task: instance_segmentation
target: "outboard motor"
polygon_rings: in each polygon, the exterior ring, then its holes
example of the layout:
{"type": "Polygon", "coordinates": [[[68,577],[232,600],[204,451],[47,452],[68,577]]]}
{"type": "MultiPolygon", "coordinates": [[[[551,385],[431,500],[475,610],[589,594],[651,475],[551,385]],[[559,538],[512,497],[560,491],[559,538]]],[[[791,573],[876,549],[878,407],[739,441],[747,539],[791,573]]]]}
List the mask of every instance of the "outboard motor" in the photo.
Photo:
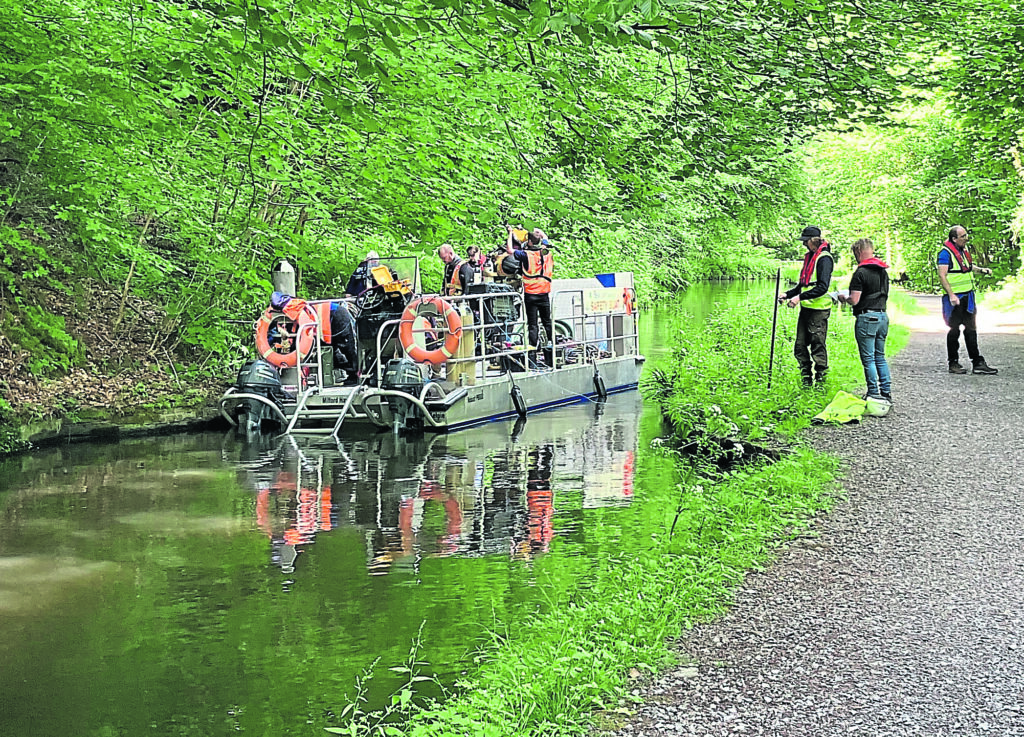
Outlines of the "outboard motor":
{"type": "MultiPolygon", "coordinates": [[[[389,360],[383,375],[381,388],[389,390],[400,391],[418,398],[427,381],[421,366],[408,357],[389,360]]],[[[387,400],[388,406],[398,427],[415,430],[422,429],[424,422],[420,409],[410,401],[401,397],[389,396],[387,400]]]]}
{"type": "MultiPolygon", "coordinates": [[[[275,367],[265,360],[258,359],[244,364],[239,372],[234,386],[237,392],[262,396],[274,403],[280,410],[285,401],[291,397],[283,390],[279,374],[275,367]]],[[[262,429],[264,421],[280,424],[280,418],[266,403],[251,399],[245,399],[238,403],[236,417],[238,434],[243,435],[258,434],[262,429]]]]}

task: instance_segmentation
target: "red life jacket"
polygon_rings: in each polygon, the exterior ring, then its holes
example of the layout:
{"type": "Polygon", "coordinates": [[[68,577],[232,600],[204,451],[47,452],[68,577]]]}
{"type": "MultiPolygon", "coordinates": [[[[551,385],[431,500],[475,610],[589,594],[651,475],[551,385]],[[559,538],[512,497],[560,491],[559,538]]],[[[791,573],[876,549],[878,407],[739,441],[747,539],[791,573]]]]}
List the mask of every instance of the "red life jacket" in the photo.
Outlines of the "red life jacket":
{"type": "Polygon", "coordinates": [[[531,250],[526,252],[528,263],[523,267],[522,278],[524,286],[524,292],[528,294],[548,294],[551,290],[551,283],[553,272],[553,260],[551,256],[540,250],[531,250]]]}
{"type": "Polygon", "coordinates": [[[831,257],[830,249],[830,245],[827,241],[823,241],[816,251],[806,253],[804,257],[802,269],[801,268],[798,285],[802,287],[806,287],[811,285],[815,279],[815,275],[817,260],[823,252],[828,251],[831,257]]]}
{"type": "Polygon", "coordinates": [[[889,267],[886,263],[875,257],[872,257],[859,262],[858,266],[866,266],[870,265],[879,267],[883,269],[888,269],[889,267]]]}
{"type": "Polygon", "coordinates": [[[967,273],[971,272],[973,267],[973,260],[969,251],[966,247],[962,251],[948,239],[944,244],[944,247],[949,250],[960,268],[954,269],[951,263],[949,271],[967,273]]]}

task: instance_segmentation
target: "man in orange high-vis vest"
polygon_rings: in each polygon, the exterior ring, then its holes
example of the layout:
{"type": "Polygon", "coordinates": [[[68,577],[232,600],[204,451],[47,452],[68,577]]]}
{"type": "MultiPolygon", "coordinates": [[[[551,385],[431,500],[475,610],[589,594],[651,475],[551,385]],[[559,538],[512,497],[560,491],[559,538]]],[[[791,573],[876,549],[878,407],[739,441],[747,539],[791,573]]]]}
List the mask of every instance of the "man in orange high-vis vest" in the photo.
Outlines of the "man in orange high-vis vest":
{"type": "Polygon", "coordinates": [[[506,248],[506,252],[514,257],[520,264],[528,329],[528,338],[531,350],[530,359],[536,363],[536,350],[539,340],[539,328],[542,320],[549,338],[553,343],[550,298],[553,270],[553,259],[546,247],[549,243],[547,236],[537,227],[529,234],[526,251],[513,248],[513,230],[510,225],[506,248]]]}
{"type": "Polygon", "coordinates": [[[443,296],[453,297],[461,296],[467,293],[469,285],[473,283],[474,274],[472,265],[457,256],[452,246],[447,243],[438,248],[438,255],[445,265],[442,289],[443,296]]]}

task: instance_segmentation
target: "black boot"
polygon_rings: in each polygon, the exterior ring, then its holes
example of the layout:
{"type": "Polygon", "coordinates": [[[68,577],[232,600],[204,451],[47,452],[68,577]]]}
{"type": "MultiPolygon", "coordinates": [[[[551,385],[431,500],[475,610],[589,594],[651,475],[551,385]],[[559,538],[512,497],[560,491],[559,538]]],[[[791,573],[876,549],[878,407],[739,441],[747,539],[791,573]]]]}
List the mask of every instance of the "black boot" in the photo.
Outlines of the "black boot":
{"type": "Polygon", "coordinates": [[[976,360],[973,361],[973,369],[972,373],[977,374],[994,375],[998,373],[997,369],[989,366],[983,357],[979,356],[976,360]]]}
{"type": "Polygon", "coordinates": [[[957,361],[955,360],[949,362],[949,366],[948,370],[950,374],[966,374],[967,370],[957,361]]]}

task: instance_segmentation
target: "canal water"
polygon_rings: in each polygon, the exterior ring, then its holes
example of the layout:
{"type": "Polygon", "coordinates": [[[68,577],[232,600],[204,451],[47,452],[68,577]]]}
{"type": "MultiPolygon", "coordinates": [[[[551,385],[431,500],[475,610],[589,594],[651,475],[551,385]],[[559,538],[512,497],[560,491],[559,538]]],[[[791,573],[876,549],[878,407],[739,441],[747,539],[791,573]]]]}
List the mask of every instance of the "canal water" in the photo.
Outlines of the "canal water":
{"type": "MultiPolygon", "coordinates": [[[[387,433],[332,442],[275,438],[247,445],[228,434],[177,436],[40,450],[0,464],[0,734],[20,737],[255,734],[320,735],[361,688],[372,708],[401,686],[407,677],[392,670],[415,658],[424,674],[449,685],[472,668],[473,655],[492,631],[511,631],[544,606],[551,591],[584,585],[594,563],[622,553],[644,533],[644,506],[660,504],[674,486],[671,466],[648,447],[661,430],[658,412],[635,391],[554,411],[448,435],[403,438],[387,433]]],[[[697,325],[715,302],[747,289],[694,289],[670,309],[645,314],[643,348],[650,364],[664,359],[672,335],[684,324],[697,325]]]]}

